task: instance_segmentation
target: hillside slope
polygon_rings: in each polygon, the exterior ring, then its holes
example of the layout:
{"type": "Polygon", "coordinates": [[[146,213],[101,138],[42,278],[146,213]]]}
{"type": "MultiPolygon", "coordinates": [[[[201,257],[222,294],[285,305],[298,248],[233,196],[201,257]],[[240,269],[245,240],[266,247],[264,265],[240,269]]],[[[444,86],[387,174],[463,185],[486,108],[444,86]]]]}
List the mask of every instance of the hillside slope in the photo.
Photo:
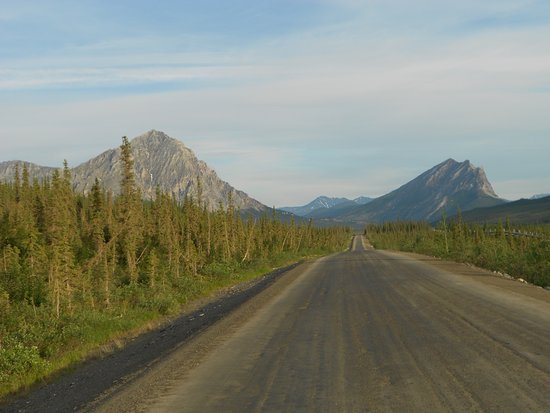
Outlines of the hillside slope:
{"type": "Polygon", "coordinates": [[[522,199],[504,204],[486,208],[478,208],[462,213],[462,219],[467,222],[484,223],[493,223],[504,222],[508,219],[511,223],[520,224],[531,224],[550,223],[550,196],[534,199],[522,199]]]}
{"type": "Polygon", "coordinates": [[[356,225],[361,224],[400,220],[416,220],[435,221],[445,213],[450,216],[459,210],[465,211],[479,207],[493,206],[506,202],[497,196],[487,178],[483,169],[473,166],[469,161],[459,162],[449,159],[428,170],[399,188],[364,205],[345,209],[331,218],[341,222],[351,223],[356,225]]]}
{"type": "MultiPolygon", "coordinates": [[[[131,146],[135,169],[136,181],[144,199],[154,199],[157,188],[166,193],[172,194],[175,199],[182,201],[188,196],[198,199],[200,191],[201,202],[205,203],[211,211],[220,205],[227,206],[230,200],[239,209],[259,212],[267,210],[266,206],[219,178],[215,171],[204,162],[198,159],[193,152],[181,142],[159,131],[151,130],[131,140],[131,146]]],[[[74,188],[79,192],[88,193],[97,177],[105,188],[116,194],[120,189],[119,184],[122,168],[120,157],[120,148],[110,149],[72,169],[74,188]]],[[[0,180],[13,180],[16,164],[27,165],[30,176],[40,179],[50,176],[55,168],[41,166],[25,162],[11,161],[0,163],[0,180]]]]}

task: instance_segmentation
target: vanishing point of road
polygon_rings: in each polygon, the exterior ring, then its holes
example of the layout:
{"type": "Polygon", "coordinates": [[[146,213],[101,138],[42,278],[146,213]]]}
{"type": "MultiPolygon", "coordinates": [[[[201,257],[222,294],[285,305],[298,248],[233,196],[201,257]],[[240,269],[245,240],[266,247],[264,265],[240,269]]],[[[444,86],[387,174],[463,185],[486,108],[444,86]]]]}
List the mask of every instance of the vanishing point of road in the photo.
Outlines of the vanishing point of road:
{"type": "Polygon", "coordinates": [[[494,276],[474,268],[417,255],[377,251],[365,245],[357,235],[350,250],[301,265],[289,271],[268,288],[184,345],[144,374],[94,406],[92,410],[107,411],[199,412],[437,412],[442,411],[537,412],[550,411],[550,292],[528,285],[494,276]]]}

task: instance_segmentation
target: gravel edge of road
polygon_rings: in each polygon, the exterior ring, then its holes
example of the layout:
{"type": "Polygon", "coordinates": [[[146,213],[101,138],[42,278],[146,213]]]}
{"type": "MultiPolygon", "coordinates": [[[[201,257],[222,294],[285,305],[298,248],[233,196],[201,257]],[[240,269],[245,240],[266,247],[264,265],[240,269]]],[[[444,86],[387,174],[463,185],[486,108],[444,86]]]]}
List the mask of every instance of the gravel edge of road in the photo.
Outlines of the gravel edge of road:
{"type": "Polygon", "coordinates": [[[488,285],[516,293],[516,294],[534,299],[550,302],[550,291],[540,286],[527,282],[521,278],[515,278],[506,274],[501,273],[477,266],[467,262],[452,261],[444,258],[412,252],[393,250],[377,250],[380,251],[385,251],[402,255],[422,262],[443,271],[450,271],[455,274],[462,276],[484,285],[488,285]]]}
{"type": "Polygon", "coordinates": [[[50,381],[37,385],[30,389],[8,397],[0,402],[0,412],[32,412],[36,411],[53,412],[75,411],[86,409],[89,404],[97,400],[98,396],[113,392],[137,378],[146,370],[203,331],[267,288],[283,275],[302,264],[304,260],[277,269],[252,280],[245,281],[218,291],[215,295],[190,303],[181,314],[163,322],[158,326],[145,333],[127,340],[123,347],[97,358],[91,358],[75,365],[53,377],[50,381]]]}
{"type": "MultiPolygon", "coordinates": [[[[232,344],[234,337],[239,335],[242,330],[251,330],[259,318],[262,325],[272,325],[267,320],[272,318],[262,318],[263,310],[266,310],[280,298],[295,291],[307,279],[309,271],[314,271],[324,261],[321,259],[314,262],[309,262],[287,273],[272,285],[245,303],[226,317],[202,332],[138,378],[119,390],[108,395],[88,410],[96,413],[127,412],[137,413],[161,410],[169,406],[168,412],[184,410],[184,399],[172,398],[181,390],[181,386],[201,372],[201,368],[232,344]]],[[[478,289],[473,281],[492,284],[497,283],[499,288],[529,290],[529,294],[536,290],[528,286],[501,279],[458,263],[436,261],[432,258],[416,256],[414,265],[426,272],[426,276],[434,278],[428,285],[439,287],[439,292],[448,290],[445,282],[452,281],[452,286],[457,281],[458,291],[470,291],[480,300],[487,294],[487,288],[478,289]],[[445,275],[446,272],[452,273],[452,277],[445,275]],[[459,269],[458,273],[449,270],[459,269]]],[[[217,386],[209,382],[210,373],[205,373],[202,369],[202,376],[208,378],[198,386],[193,387],[192,393],[204,393],[215,398],[217,386]]],[[[409,261],[410,257],[398,252],[383,251],[387,256],[375,256],[374,261],[387,258],[394,262],[399,255],[399,261],[409,261]]],[[[220,372],[223,383],[227,382],[231,383],[234,369],[229,366],[221,369],[219,365],[212,373],[220,372]]],[[[258,382],[254,380],[245,381],[239,386],[231,387],[224,394],[234,391],[245,394],[249,385],[253,386],[258,382]]],[[[233,352],[228,352],[230,358],[248,350],[242,341],[238,347],[233,346],[233,352]]],[[[255,353],[263,360],[277,351],[260,350],[255,353]]],[[[391,337],[396,337],[395,332],[387,336],[389,344],[400,345],[391,337]]],[[[224,411],[218,406],[215,410],[204,408],[191,411],[224,411]]],[[[242,405],[227,411],[243,411],[248,410],[242,405]]],[[[350,256],[341,256],[345,260],[357,261],[357,257],[350,256]]],[[[511,302],[517,302],[519,298],[506,294],[511,302]]],[[[390,318],[382,326],[389,326],[394,322],[394,318],[390,318]]],[[[362,243],[357,239],[352,245],[360,249],[362,243]]],[[[526,309],[533,309],[532,302],[521,306],[526,309]]],[[[293,314],[301,312],[304,307],[288,311],[293,314]]],[[[381,306],[371,306],[371,310],[380,312],[381,306]]],[[[491,288],[490,294],[496,293],[500,301],[501,294],[491,288]]],[[[409,364],[410,360],[406,354],[403,359],[409,364]]],[[[409,290],[404,286],[403,294],[408,294],[409,290]]],[[[279,308],[278,314],[284,313],[285,309],[279,308]]],[[[401,310],[408,307],[399,306],[394,308],[401,310]]],[[[232,366],[238,371],[241,364],[232,366]]],[[[401,300],[394,298],[394,304],[401,300]]],[[[360,274],[368,276],[368,271],[360,274]]],[[[417,277],[425,277],[421,272],[417,277]]],[[[382,356],[381,361],[386,355],[382,351],[382,356]]],[[[283,340],[282,350],[286,348],[283,340]]],[[[445,355],[446,349],[440,354],[445,355]]]]}

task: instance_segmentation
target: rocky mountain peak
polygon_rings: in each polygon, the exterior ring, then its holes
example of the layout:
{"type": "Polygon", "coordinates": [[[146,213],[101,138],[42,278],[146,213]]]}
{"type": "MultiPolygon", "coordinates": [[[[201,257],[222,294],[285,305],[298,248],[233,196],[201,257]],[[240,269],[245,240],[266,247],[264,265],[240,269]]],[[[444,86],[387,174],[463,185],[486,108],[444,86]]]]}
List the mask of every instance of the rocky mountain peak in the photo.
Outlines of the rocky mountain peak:
{"type": "Polygon", "coordinates": [[[363,206],[351,210],[345,215],[346,219],[358,222],[379,222],[395,220],[422,220],[433,221],[437,219],[444,213],[451,215],[459,210],[464,211],[479,207],[496,205],[504,202],[495,193],[482,168],[476,167],[469,161],[459,162],[450,158],[426,171],[401,187],[363,206]]]}
{"type": "MultiPolygon", "coordinates": [[[[182,201],[187,197],[199,198],[210,209],[216,209],[220,204],[227,207],[230,197],[235,207],[245,210],[250,209],[260,211],[266,208],[263,204],[251,198],[243,192],[237,190],[219,178],[215,171],[208,167],[206,163],[198,159],[191,149],[187,148],[182,142],[169,136],[163,132],[154,129],[136,137],[130,141],[134,163],[137,185],[141,188],[143,198],[154,198],[158,187],[162,192],[171,194],[175,199],[182,201]]],[[[75,181],[78,190],[85,192],[89,191],[97,175],[106,187],[112,189],[115,193],[119,191],[119,178],[121,169],[120,160],[120,149],[116,148],[108,151],[75,168],[75,181]]]]}
{"type": "Polygon", "coordinates": [[[176,145],[181,146],[185,146],[182,142],[176,139],[172,138],[163,132],[152,129],[144,133],[135,137],[131,141],[131,145],[152,145],[167,144],[167,143],[176,145]]]}
{"type": "Polygon", "coordinates": [[[465,191],[473,191],[481,195],[485,195],[497,198],[498,197],[487,178],[484,170],[480,167],[475,167],[468,159],[463,162],[458,162],[451,158],[428,170],[417,178],[419,184],[434,187],[440,188],[446,191],[454,192],[465,191]]]}
{"type": "MultiPolygon", "coordinates": [[[[215,171],[208,167],[206,163],[198,159],[193,152],[181,142],[160,131],[153,129],[130,140],[136,179],[136,183],[145,199],[154,199],[158,187],[162,192],[170,194],[178,201],[183,201],[186,197],[201,198],[201,202],[212,210],[217,208],[220,204],[225,207],[231,197],[234,206],[242,210],[262,211],[268,208],[241,191],[237,190],[219,178],[215,171]]],[[[102,183],[103,187],[116,193],[120,192],[120,178],[122,174],[122,164],[120,158],[120,147],[110,149],[72,169],[74,187],[76,191],[86,193],[91,190],[96,178],[102,183]]],[[[29,164],[29,172],[32,177],[43,178],[51,174],[55,168],[50,168],[29,164]]],[[[0,178],[5,175],[4,179],[11,180],[16,162],[1,164],[0,178]]]]}

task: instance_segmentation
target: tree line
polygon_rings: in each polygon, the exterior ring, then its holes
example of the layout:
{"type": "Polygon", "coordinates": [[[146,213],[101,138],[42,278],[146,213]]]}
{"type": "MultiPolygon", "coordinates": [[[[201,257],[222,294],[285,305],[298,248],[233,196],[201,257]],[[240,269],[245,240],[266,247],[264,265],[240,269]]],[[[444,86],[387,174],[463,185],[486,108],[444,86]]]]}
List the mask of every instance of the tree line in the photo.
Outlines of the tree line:
{"type": "Polygon", "coordinates": [[[15,388],[17,382],[29,382],[55,368],[53,360],[69,349],[81,350],[89,342],[100,343],[114,334],[160,314],[175,312],[182,303],[206,290],[238,281],[239,273],[261,271],[304,255],[326,253],[344,248],[349,242],[351,231],[345,228],[316,228],[311,223],[281,222],[274,211],[259,217],[243,217],[230,202],[228,207],[210,211],[199,197],[179,203],[169,195],[157,190],[155,200],[143,200],[135,181],[133,161],[128,140],[123,138],[120,157],[123,164],[120,195],[115,195],[104,189],[97,179],[88,194],[77,193],[72,189],[71,174],[67,164],[42,181],[32,180],[25,165],[17,169],[12,182],[0,182],[0,394],[15,388]]]}
{"type": "Polygon", "coordinates": [[[550,286],[550,226],[545,224],[535,225],[512,225],[509,220],[494,225],[486,224],[468,224],[463,222],[459,213],[457,218],[450,221],[444,218],[434,227],[425,222],[389,222],[382,224],[367,226],[365,233],[374,246],[378,248],[416,252],[462,262],[468,262],[483,268],[508,274],[517,278],[522,278],[529,282],[544,287],[550,286]]]}

